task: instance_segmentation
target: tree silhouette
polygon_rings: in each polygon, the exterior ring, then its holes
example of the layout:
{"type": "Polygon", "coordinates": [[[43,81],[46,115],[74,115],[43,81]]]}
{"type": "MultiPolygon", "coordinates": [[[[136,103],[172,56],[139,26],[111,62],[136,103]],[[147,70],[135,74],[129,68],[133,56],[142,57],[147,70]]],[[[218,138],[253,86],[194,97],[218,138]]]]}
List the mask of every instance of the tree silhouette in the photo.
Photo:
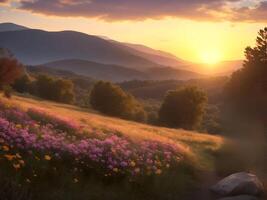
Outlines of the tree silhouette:
{"type": "Polygon", "coordinates": [[[231,104],[233,108],[242,113],[257,117],[262,118],[267,116],[267,27],[259,31],[258,36],[256,40],[256,46],[252,48],[253,47],[247,47],[245,50],[245,56],[246,58],[243,65],[243,68],[235,72],[232,76],[226,88],[227,96],[227,102],[231,104]]]}

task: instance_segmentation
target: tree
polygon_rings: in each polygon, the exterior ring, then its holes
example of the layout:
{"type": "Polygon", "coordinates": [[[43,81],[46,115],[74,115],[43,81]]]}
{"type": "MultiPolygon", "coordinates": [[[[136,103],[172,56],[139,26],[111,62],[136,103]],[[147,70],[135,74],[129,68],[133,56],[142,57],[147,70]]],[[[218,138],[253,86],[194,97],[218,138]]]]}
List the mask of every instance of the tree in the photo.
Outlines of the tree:
{"type": "Polygon", "coordinates": [[[47,75],[43,75],[41,74],[36,77],[35,85],[36,87],[36,92],[38,96],[42,98],[47,99],[53,100],[52,94],[53,84],[53,78],[47,75]]]}
{"type": "Polygon", "coordinates": [[[15,81],[12,85],[12,86],[14,89],[15,90],[20,93],[30,92],[31,88],[31,83],[32,83],[31,79],[29,75],[26,74],[21,77],[15,80],[15,81]]]}
{"type": "Polygon", "coordinates": [[[245,56],[246,58],[243,65],[243,68],[235,72],[232,76],[229,82],[226,87],[227,103],[231,105],[233,110],[234,109],[242,114],[246,114],[251,117],[252,116],[262,119],[267,117],[267,27],[259,31],[258,36],[256,40],[256,46],[253,48],[248,46],[245,50],[245,56]]]}
{"type": "Polygon", "coordinates": [[[119,86],[111,84],[112,83],[108,82],[98,81],[94,86],[91,92],[90,100],[90,104],[91,104],[93,108],[105,114],[112,116],[114,116],[126,119],[130,119],[138,121],[144,121],[145,119],[145,113],[142,107],[134,98],[134,97],[124,92],[119,86]]]}
{"type": "Polygon", "coordinates": [[[159,111],[159,122],[164,125],[170,127],[176,128],[193,129],[201,122],[202,116],[204,112],[204,106],[207,99],[206,94],[195,87],[187,87],[184,88],[168,92],[159,111]]]}
{"type": "Polygon", "coordinates": [[[70,80],[62,79],[58,79],[54,81],[53,86],[52,92],[53,98],[57,101],[65,103],[73,103],[74,99],[74,94],[73,89],[74,91],[74,86],[72,82],[70,80]]]}
{"type": "Polygon", "coordinates": [[[23,75],[24,71],[23,65],[19,63],[16,59],[6,58],[0,58],[0,87],[4,85],[8,85],[11,84],[17,79],[23,75]]]}
{"type": "Polygon", "coordinates": [[[36,77],[35,85],[35,89],[37,93],[37,95],[41,97],[42,98],[56,101],[64,103],[73,103],[74,99],[74,88],[73,84],[70,80],[62,79],[55,79],[47,75],[40,75],[36,77]]]}

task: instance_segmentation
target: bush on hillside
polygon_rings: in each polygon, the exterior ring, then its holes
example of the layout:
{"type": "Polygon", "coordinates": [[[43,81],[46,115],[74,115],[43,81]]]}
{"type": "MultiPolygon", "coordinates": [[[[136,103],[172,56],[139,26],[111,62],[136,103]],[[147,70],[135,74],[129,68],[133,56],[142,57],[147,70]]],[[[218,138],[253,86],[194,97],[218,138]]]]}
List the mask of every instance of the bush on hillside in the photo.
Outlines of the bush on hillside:
{"type": "Polygon", "coordinates": [[[0,87],[4,87],[2,86],[11,84],[17,79],[23,75],[24,71],[23,65],[19,63],[16,59],[6,58],[0,58],[0,87]]]}
{"type": "Polygon", "coordinates": [[[198,126],[201,121],[204,111],[204,106],[207,99],[206,94],[195,87],[189,87],[181,89],[168,92],[160,109],[159,114],[159,122],[164,125],[168,127],[190,129],[188,130],[194,129],[198,126]]]}
{"type": "Polygon", "coordinates": [[[125,93],[119,86],[114,85],[109,82],[98,81],[94,86],[91,92],[91,95],[90,102],[93,108],[105,114],[112,116],[121,117],[119,118],[129,119],[137,121],[145,121],[146,116],[145,112],[142,107],[134,98],[134,97],[129,94],[125,93]]]}
{"type": "Polygon", "coordinates": [[[15,80],[15,81],[12,85],[13,89],[20,93],[30,93],[31,89],[31,86],[32,82],[29,75],[26,74],[21,77],[15,80]]]}
{"type": "Polygon", "coordinates": [[[45,75],[38,75],[34,84],[36,85],[34,86],[36,94],[42,98],[64,103],[73,103],[74,99],[73,83],[71,81],[64,79],[55,79],[49,76],[45,75]]]}

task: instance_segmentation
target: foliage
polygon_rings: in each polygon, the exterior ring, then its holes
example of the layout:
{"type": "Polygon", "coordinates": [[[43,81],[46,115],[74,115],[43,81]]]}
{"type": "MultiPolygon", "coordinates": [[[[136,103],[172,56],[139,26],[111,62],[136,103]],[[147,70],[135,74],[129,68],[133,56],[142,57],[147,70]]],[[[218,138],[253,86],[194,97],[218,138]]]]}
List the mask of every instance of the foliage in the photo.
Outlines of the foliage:
{"type": "Polygon", "coordinates": [[[12,85],[15,90],[19,92],[28,92],[31,94],[33,94],[45,99],[52,100],[59,102],[66,103],[72,103],[74,100],[74,93],[73,84],[71,81],[64,79],[59,79],[51,77],[47,75],[38,75],[35,80],[30,80],[32,79],[28,76],[26,75],[15,81],[16,82],[12,85]]]}
{"type": "Polygon", "coordinates": [[[204,106],[207,98],[205,93],[199,90],[195,87],[188,87],[182,89],[168,92],[160,109],[159,114],[159,121],[164,125],[171,127],[188,129],[192,129],[196,128],[199,124],[201,120],[204,110],[204,106]]]}
{"type": "Polygon", "coordinates": [[[8,85],[4,85],[6,86],[3,86],[3,93],[6,98],[11,98],[12,96],[12,92],[13,92],[12,88],[8,85]]]}
{"type": "Polygon", "coordinates": [[[222,100],[221,94],[225,85],[228,81],[228,77],[210,77],[212,78],[207,78],[187,80],[161,80],[163,81],[155,80],[151,80],[147,81],[137,80],[123,82],[119,84],[123,89],[133,95],[137,98],[149,100],[153,99],[154,100],[162,101],[167,91],[171,90],[175,90],[184,87],[192,86],[196,86],[200,88],[207,93],[208,97],[210,103],[215,104],[220,103],[222,100]]]}
{"type": "Polygon", "coordinates": [[[232,105],[231,109],[235,109],[236,111],[240,112],[249,116],[255,116],[262,119],[266,118],[267,110],[267,53],[267,27],[259,31],[256,41],[256,46],[253,48],[248,46],[245,51],[246,60],[244,61],[243,68],[239,70],[232,75],[231,79],[227,85],[226,89],[227,101],[228,104],[232,105]]]}
{"type": "Polygon", "coordinates": [[[21,77],[15,80],[15,81],[12,85],[13,89],[20,93],[27,93],[31,92],[31,87],[32,81],[29,75],[27,74],[26,74],[21,77]]]}
{"type": "Polygon", "coordinates": [[[138,121],[144,121],[145,119],[145,112],[142,107],[134,98],[134,97],[129,94],[125,93],[119,86],[114,85],[109,82],[106,82],[100,81],[95,84],[93,90],[92,88],[90,102],[93,108],[103,113],[108,115],[120,117],[126,119],[130,119],[138,121]]]}
{"type": "Polygon", "coordinates": [[[17,78],[21,77],[24,72],[23,65],[18,62],[17,60],[10,58],[0,58],[0,87],[4,85],[8,85],[13,83],[17,78]]]}
{"type": "Polygon", "coordinates": [[[222,133],[221,120],[221,112],[219,106],[213,105],[207,105],[205,108],[205,109],[202,122],[200,127],[200,131],[203,131],[212,134],[220,134],[222,133]]]}

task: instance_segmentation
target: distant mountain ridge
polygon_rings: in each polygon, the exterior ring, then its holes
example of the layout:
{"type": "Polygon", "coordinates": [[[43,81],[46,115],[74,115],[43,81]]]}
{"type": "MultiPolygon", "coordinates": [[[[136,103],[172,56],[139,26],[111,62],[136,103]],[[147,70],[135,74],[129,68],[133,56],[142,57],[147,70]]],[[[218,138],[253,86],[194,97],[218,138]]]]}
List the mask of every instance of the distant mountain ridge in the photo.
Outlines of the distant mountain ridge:
{"type": "Polygon", "coordinates": [[[183,66],[187,64],[187,61],[185,61],[169,53],[158,50],[156,50],[146,46],[138,44],[124,43],[122,43],[115,41],[110,40],[116,44],[122,46],[120,47],[131,53],[138,56],[144,57],[155,62],[160,65],[165,66],[177,68],[181,68],[181,66],[183,66]]]}
{"type": "Polygon", "coordinates": [[[78,32],[72,31],[50,32],[40,30],[28,29],[29,30],[11,31],[0,32],[0,46],[8,49],[15,54],[17,58],[26,64],[34,65],[65,59],[78,59],[87,60],[95,62],[99,62],[105,64],[114,64],[137,69],[142,70],[147,68],[160,66],[160,65],[144,58],[130,53],[122,48],[98,37],[78,32]]]}
{"type": "Polygon", "coordinates": [[[202,75],[194,72],[184,70],[174,69],[175,68],[159,67],[151,68],[144,71],[140,71],[116,65],[110,65],[92,62],[90,61],[74,59],[67,60],[61,60],[44,64],[39,66],[43,66],[44,68],[48,68],[52,69],[69,71],[77,74],[89,77],[96,79],[113,81],[117,82],[133,80],[172,80],[170,79],[177,80],[185,80],[206,77],[202,75]]]}
{"type": "Polygon", "coordinates": [[[11,31],[25,30],[28,29],[27,27],[19,25],[12,23],[1,23],[0,26],[0,32],[11,31]]]}
{"type": "MultiPolygon", "coordinates": [[[[202,73],[205,74],[205,66],[202,64],[197,64],[185,61],[169,53],[153,49],[144,45],[118,42],[104,37],[95,36],[73,31],[67,31],[51,32],[40,30],[32,29],[22,26],[10,23],[0,24],[0,47],[7,49],[15,55],[22,63],[29,65],[41,65],[70,71],[77,74],[85,73],[86,76],[108,80],[117,81],[137,79],[153,79],[166,80],[175,79],[182,80],[203,77],[202,73]]],[[[238,62],[234,61],[224,62],[219,66],[226,69],[213,73],[222,74],[230,74],[233,70],[238,68],[238,62]]]]}
{"type": "Polygon", "coordinates": [[[64,70],[73,72],[79,75],[90,77],[101,80],[106,80],[118,82],[129,80],[138,79],[146,79],[149,77],[144,73],[133,69],[122,67],[123,66],[114,65],[102,64],[94,62],[83,60],[73,59],[69,59],[71,60],[61,60],[40,65],[41,66],[59,70],[64,70]]]}

